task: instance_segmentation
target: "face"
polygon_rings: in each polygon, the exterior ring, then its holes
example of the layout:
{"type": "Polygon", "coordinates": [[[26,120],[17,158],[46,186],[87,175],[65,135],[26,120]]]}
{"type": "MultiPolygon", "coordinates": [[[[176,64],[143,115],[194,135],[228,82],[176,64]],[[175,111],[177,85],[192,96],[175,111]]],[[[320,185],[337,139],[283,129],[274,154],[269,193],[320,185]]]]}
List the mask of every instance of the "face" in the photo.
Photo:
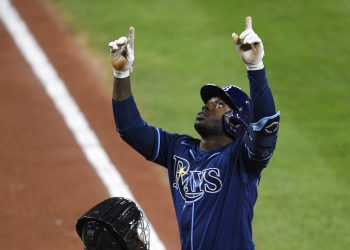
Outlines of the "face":
{"type": "Polygon", "coordinates": [[[224,134],[222,117],[226,112],[232,110],[221,98],[217,97],[213,97],[202,107],[201,111],[197,114],[196,119],[194,126],[196,130],[202,138],[204,138],[215,135],[222,135],[224,134]]]}

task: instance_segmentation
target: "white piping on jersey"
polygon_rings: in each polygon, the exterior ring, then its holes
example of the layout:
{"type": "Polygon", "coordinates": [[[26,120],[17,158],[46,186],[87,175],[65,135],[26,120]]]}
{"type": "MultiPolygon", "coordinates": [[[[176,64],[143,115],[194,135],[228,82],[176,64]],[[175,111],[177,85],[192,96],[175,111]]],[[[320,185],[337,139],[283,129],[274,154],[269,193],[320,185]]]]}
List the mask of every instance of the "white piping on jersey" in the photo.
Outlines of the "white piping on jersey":
{"type": "Polygon", "coordinates": [[[222,152],[217,152],[213,154],[209,157],[208,157],[206,161],[217,155],[221,153],[222,152]]]}
{"type": "Polygon", "coordinates": [[[152,160],[152,161],[156,160],[157,156],[158,157],[160,149],[160,135],[159,128],[156,128],[157,132],[157,151],[155,156],[152,160]]]}
{"type": "Polygon", "coordinates": [[[252,123],[253,132],[254,131],[259,131],[265,126],[268,121],[273,119],[280,115],[280,111],[277,112],[277,113],[271,116],[266,117],[262,118],[257,122],[256,123],[252,123]]]}
{"type": "Polygon", "coordinates": [[[193,243],[193,238],[194,228],[193,230],[194,224],[194,207],[195,203],[192,203],[192,211],[191,226],[191,250],[195,249],[194,248],[193,243]]]}
{"type": "Polygon", "coordinates": [[[192,145],[187,143],[183,141],[181,141],[180,144],[189,146],[193,146],[192,145]]]}
{"type": "Polygon", "coordinates": [[[191,149],[189,151],[193,159],[195,159],[195,157],[191,149]]]}

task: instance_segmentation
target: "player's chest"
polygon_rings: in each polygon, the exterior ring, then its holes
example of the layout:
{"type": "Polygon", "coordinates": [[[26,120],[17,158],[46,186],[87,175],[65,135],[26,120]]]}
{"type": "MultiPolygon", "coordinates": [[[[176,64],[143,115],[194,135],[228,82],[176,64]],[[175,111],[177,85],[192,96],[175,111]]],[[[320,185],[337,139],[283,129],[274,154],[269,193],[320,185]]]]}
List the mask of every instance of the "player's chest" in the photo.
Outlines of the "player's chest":
{"type": "Polygon", "coordinates": [[[193,202],[198,200],[208,194],[214,194],[218,193],[222,190],[225,183],[226,172],[233,168],[229,157],[223,154],[223,152],[201,153],[191,150],[187,152],[179,152],[172,155],[172,165],[169,175],[172,185],[173,190],[186,202],[193,202]]]}

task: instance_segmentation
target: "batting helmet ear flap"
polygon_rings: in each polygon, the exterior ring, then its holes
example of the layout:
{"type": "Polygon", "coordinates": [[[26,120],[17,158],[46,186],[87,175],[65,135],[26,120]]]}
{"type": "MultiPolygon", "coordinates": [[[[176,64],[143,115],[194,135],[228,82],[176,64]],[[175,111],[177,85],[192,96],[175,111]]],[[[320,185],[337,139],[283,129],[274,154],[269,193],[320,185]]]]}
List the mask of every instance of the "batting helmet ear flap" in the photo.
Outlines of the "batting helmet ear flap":
{"type": "Polygon", "coordinates": [[[245,124],[240,116],[240,113],[234,110],[230,110],[223,115],[223,123],[224,131],[226,134],[228,136],[234,139],[235,139],[242,135],[246,130],[248,126],[248,124],[245,124]]]}

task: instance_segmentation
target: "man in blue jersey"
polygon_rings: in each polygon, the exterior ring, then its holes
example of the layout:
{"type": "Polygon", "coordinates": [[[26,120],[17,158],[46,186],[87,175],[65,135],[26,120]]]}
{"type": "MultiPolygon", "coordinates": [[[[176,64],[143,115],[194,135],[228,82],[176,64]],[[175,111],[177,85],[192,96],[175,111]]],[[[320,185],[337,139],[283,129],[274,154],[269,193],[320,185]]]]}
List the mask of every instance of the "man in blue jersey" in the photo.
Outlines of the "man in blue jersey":
{"type": "Polygon", "coordinates": [[[114,71],[113,110],[117,129],[122,139],[130,145],[147,159],[167,168],[172,196],[176,212],[181,241],[182,249],[210,249],[251,250],[255,248],[252,238],[252,228],[253,208],[257,198],[257,189],[262,170],[266,167],[275,148],[279,123],[279,112],[276,113],[273,97],[267,81],[263,62],[264,50],[262,41],[253,30],[251,17],[246,17],[246,29],[239,35],[232,33],[233,43],[246,67],[250,86],[250,97],[238,87],[231,85],[221,88],[212,84],[204,85],[199,92],[204,104],[197,115],[194,126],[201,139],[196,139],[187,135],[173,134],[147,124],[140,116],[132,95],[130,83],[130,76],[131,68],[134,58],[134,28],[130,27],[128,37],[122,37],[109,44],[111,52],[114,71]]]}

